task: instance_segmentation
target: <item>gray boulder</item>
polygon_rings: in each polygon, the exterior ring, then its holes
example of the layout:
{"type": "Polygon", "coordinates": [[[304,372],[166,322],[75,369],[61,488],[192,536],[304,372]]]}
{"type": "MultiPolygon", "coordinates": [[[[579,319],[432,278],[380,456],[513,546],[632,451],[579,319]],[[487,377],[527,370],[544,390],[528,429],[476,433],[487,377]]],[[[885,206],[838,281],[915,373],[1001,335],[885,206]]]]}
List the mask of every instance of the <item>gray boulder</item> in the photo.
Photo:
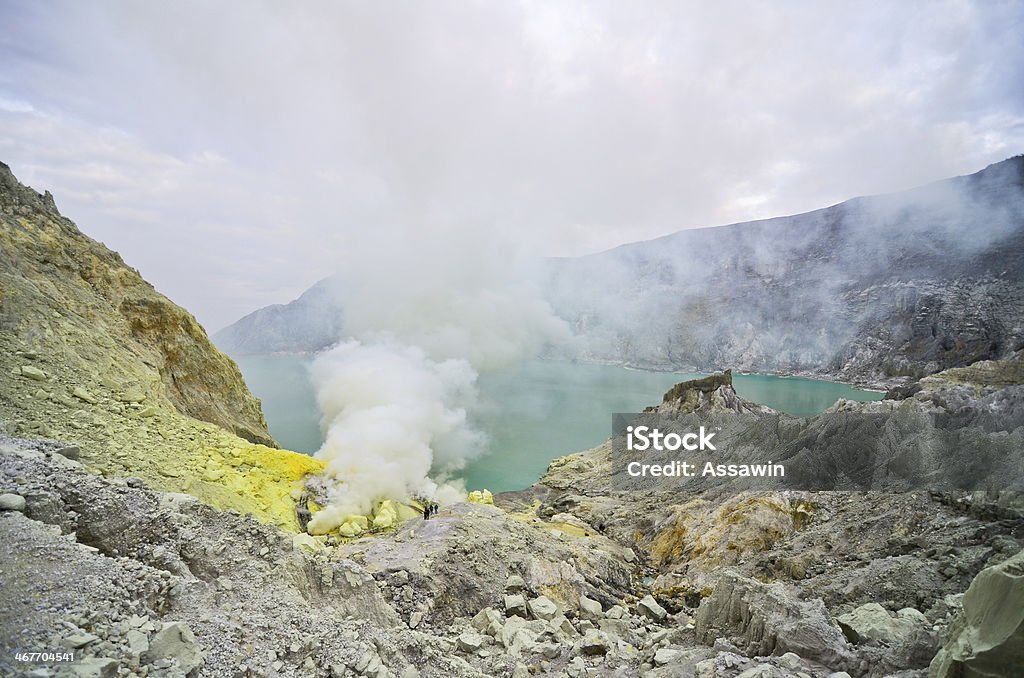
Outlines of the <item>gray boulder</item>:
{"type": "Polygon", "coordinates": [[[133,653],[141,655],[150,649],[147,635],[138,629],[129,629],[126,635],[126,639],[128,643],[129,650],[133,653]]]}
{"type": "Polygon", "coordinates": [[[929,665],[929,675],[933,678],[952,678],[962,676],[976,676],[982,678],[1004,676],[1007,667],[1024,667],[1024,549],[1015,556],[997,565],[986,568],[975,577],[963,598],[963,612],[953,624],[946,642],[929,665]]]}
{"type": "Polygon", "coordinates": [[[47,374],[42,370],[34,366],[28,365],[24,366],[21,366],[20,371],[21,376],[37,381],[43,381],[47,379],[47,374]]]}
{"type": "Polygon", "coordinates": [[[505,613],[507,617],[517,616],[522,617],[526,617],[528,613],[526,603],[524,596],[517,594],[512,595],[505,595],[504,600],[505,613]]]}
{"type": "Polygon", "coordinates": [[[19,495],[11,493],[6,493],[4,494],[0,494],[0,510],[5,511],[24,511],[26,504],[25,498],[19,495]]]}
{"type": "Polygon", "coordinates": [[[473,618],[472,623],[473,628],[482,633],[495,637],[499,635],[503,625],[501,614],[493,608],[489,607],[483,609],[473,618]]]}
{"type": "Polygon", "coordinates": [[[749,656],[780,655],[791,651],[803,658],[817,661],[832,669],[845,669],[854,665],[854,656],[840,629],[834,624],[821,600],[801,601],[792,596],[782,584],[767,585],[729,571],[719,581],[712,595],[701,602],[696,618],[696,634],[699,641],[711,645],[719,638],[726,638],[749,656]]]}
{"type": "Polygon", "coordinates": [[[555,603],[545,596],[540,596],[529,601],[528,607],[531,614],[534,618],[549,621],[553,619],[559,612],[558,607],[555,603]]]}
{"type": "Polygon", "coordinates": [[[840,627],[847,639],[854,644],[875,644],[883,648],[885,660],[890,668],[921,668],[926,667],[938,648],[938,641],[931,629],[931,625],[926,617],[916,609],[904,608],[893,614],[877,603],[867,603],[837,618],[840,627]]]}
{"type": "Polygon", "coordinates": [[[655,622],[661,622],[666,618],[668,613],[663,607],[658,604],[652,596],[648,594],[637,602],[637,614],[646,617],[655,622]]]}
{"type": "Polygon", "coordinates": [[[519,591],[525,588],[526,585],[524,580],[519,574],[512,574],[506,579],[505,588],[508,591],[519,591]]]}
{"type": "Polygon", "coordinates": [[[611,647],[611,643],[608,636],[604,633],[594,628],[587,630],[584,634],[583,638],[577,642],[574,649],[578,653],[582,655],[603,655],[607,653],[611,647]]]}
{"type": "Polygon", "coordinates": [[[160,631],[156,633],[150,641],[149,648],[143,655],[143,661],[152,662],[162,659],[175,661],[181,671],[187,675],[198,672],[203,660],[202,653],[189,626],[182,622],[170,622],[163,625],[160,631]]]}
{"type": "Polygon", "coordinates": [[[460,651],[468,653],[474,653],[480,650],[486,643],[486,637],[480,634],[473,632],[464,632],[457,637],[457,645],[460,651]]]}
{"type": "Polygon", "coordinates": [[[581,616],[587,619],[596,620],[604,619],[604,613],[600,602],[589,598],[585,596],[580,596],[579,601],[581,616]]]}
{"type": "Polygon", "coordinates": [[[545,631],[544,623],[537,620],[528,621],[521,617],[510,617],[500,632],[498,640],[510,654],[517,654],[521,652],[532,653],[537,641],[538,636],[545,631]]]}
{"type": "Polygon", "coordinates": [[[677,660],[682,654],[682,650],[669,648],[660,648],[655,653],[653,659],[655,665],[662,666],[669,664],[677,660]]]}
{"type": "Polygon", "coordinates": [[[81,659],[79,662],[71,667],[72,675],[76,678],[114,678],[118,675],[119,663],[117,660],[110,658],[102,658],[90,657],[81,659]]]}

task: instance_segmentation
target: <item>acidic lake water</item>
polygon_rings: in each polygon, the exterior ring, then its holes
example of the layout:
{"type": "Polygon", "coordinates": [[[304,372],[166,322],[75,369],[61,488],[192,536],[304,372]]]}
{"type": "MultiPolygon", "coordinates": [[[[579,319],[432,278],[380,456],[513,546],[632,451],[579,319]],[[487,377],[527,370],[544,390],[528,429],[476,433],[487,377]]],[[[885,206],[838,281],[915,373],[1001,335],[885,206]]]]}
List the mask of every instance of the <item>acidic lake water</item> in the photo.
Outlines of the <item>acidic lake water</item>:
{"type": "MultiPolygon", "coordinates": [[[[660,402],[665,391],[678,382],[704,375],[637,371],[615,366],[532,360],[508,371],[480,375],[479,381],[480,403],[473,416],[477,427],[490,437],[490,445],[483,455],[469,464],[462,474],[468,489],[486,488],[496,492],[522,489],[534,483],[544,473],[551,459],[599,445],[611,434],[611,415],[616,412],[634,412],[660,402]]],[[[323,444],[318,409],[309,376],[312,356],[271,355],[235,357],[252,392],[261,398],[271,433],[284,448],[312,454],[323,444]]],[[[859,401],[880,400],[883,394],[827,381],[759,375],[734,375],[734,386],[739,395],[791,415],[806,416],[822,412],[841,398],[859,401]]]]}

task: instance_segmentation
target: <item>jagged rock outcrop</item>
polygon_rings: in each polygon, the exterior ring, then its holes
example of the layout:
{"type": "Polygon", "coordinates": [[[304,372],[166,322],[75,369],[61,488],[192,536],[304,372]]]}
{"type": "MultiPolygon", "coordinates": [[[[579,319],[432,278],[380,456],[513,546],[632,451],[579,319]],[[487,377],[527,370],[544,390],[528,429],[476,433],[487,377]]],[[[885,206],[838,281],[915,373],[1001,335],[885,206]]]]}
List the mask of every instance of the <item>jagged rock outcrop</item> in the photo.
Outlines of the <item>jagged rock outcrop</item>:
{"type": "Polygon", "coordinates": [[[135,391],[150,405],[172,405],[177,411],[200,420],[214,423],[251,441],[274,445],[257,399],[248,390],[236,365],[209,342],[205,332],[192,316],[160,294],[114,252],[80,232],[73,222],[60,215],[49,192],[41,195],[17,182],[9,167],[0,162],[0,338],[6,382],[2,391],[8,403],[19,380],[10,378],[12,370],[24,367],[44,370],[48,366],[87,389],[110,391],[119,397],[135,391]]]}
{"type": "Polygon", "coordinates": [[[1010,667],[1024,668],[1024,550],[1015,555],[978,573],[963,597],[962,612],[954,623],[947,642],[931,663],[928,674],[933,678],[953,678],[961,676],[988,678],[1010,675],[1007,671],[1010,667]]]}
{"type": "Polygon", "coordinates": [[[781,584],[766,585],[733,573],[727,573],[719,580],[712,595],[701,602],[696,617],[696,632],[698,639],[710,645],[718,638],[726,637],[749,656],[780,655],[791,651],[803,658],[816,661],[835,671],[853,669],[857,664],[852,651],[839,628],[830,616],[821,600],[800,601],[786,592],[781,584]]]}
{"type": "MultiPolygon", "coordinates": [[[[701,639],[721,650],[715,659],[687,659],[684,665],[736,676],[739,668],[776,676],[767,668],[744,665],[742,657],[765,652],[794,653],[804,660],[855,675],[882,676],[905,670],[920,676],[959,609],[958,595],[990,561],[1018,551],[1024,540],[1024,510],[1018,493],[990,491],[839,492],[736,488],[728,482],[704,488],[674,485],[671,479],[626,492],[612,483],[613,443],[553,461],[539,485],[521,498],[498,495],[497,504],[541,498],[540,516],[571,515],[634,549],[648,574],[654,599],[670,612],[708,605],[696,626],[701,639]],[[802,649],[774,644],[773,638],[802,639],[807,629],[771,634],[773,611],[790,610],[793,621],[815,616],[800,607],[816,599],[824,603],[821,618],[847,623],[853,640],[836,643],[817,638],[802,649]],[[723,567],[734,573],[722,579],[723,567]]],[[[950,369],[916,383],[895,399],[869,403],[839,402],[832,413],[801,419],[720,407],[738,395],[728,394],[727,375],[677,385],[653,413],[706,417],[717,407],[722,418],[771,423],[782,439],[800,440],[815,455],[815,441],[828,445],[840,433],[828,422],[838,414],[875,423],[916,421],[906,413],[930,413],[964,438],[991,436],[996,445],[1019,432],[1020,366],[1024,353],[1005,360],[974,363],[971,367],[950,369]]],[[[833,641],[840,628],[830,621],[820,626],[833,641]]],[[[899,435],[890,435],[884,444],[895,445],[899,435]]],[[[846,432],[859,439],[856,426],[846,432]]]]}
{"type": "Polygon", "coordinates": [[[732,369],[727,369],[719,374],[713,374],[703,378],[680,382],[664,394],[662,403],[657,406],[646,408],[644,412],[679,415],[697,412],[707,415],[727,413],[761,415],[776,414],[772,409],[739,397],[732,386],[732,369]]]}
{"type": "Polygon", "coordinates": [[[19,184],[7,166],[0,164],[0,425],[10,433],[55,437],[75,443],[76,458],[95,472],[137,478],[163,490],[190,493],[215,506],[253,514],[286,528],[298,529],[291,492],[307,474],[320,470],[321,464],[308,456],[276,450],[257,399],[249,392],[235,363],[214,347],[195,318],[159,293],[114,252],[83,234],[72,222],[59,214],[52,197],[19,184]]]}

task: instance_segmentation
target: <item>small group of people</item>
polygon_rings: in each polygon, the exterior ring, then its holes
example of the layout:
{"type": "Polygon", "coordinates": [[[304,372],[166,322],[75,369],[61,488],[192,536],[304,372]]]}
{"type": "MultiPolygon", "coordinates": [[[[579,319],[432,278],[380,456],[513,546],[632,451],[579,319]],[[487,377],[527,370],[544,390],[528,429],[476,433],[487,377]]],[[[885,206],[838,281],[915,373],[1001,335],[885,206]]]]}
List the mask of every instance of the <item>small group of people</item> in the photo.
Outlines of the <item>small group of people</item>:
{"type": "Polygon", "coordinates": [[[423,511],[424,520],[428,520],[432,516],[436,515],[439,509],[439,505],[434,502],[429,502],[425,504],[423,511]]]}

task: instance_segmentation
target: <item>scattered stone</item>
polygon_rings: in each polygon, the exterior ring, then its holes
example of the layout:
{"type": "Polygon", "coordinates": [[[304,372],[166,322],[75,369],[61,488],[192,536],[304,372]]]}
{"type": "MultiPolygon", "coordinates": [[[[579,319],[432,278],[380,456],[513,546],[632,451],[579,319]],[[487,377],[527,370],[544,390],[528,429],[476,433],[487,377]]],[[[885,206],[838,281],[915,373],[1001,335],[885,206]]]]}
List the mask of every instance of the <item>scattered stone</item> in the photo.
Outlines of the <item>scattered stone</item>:
{"type": "Polygon", "coordinates": [[[176,661],[180,670],[187,675],[201,666],[203,658],[194,636],[188,625],[182,622],[164,623],[160,631],[156,633],[150,642],[148,651],[142,656],[144,661],[151,662],[161,659],[176,661]]]}
{"type": "Polygon", "coordinates": [[[148,406],[139,411],[138,416],[145,418],[154,417],[157,413],[156,408],[152,406],[148,406]]]}
{"type": "Polygon", "coordinates": [[[499,640],[509,653],[516,654],[523,652],[531,654],[536,643],[536,638],[543,629],[543,623],[538,621],[527,621],[521,617],[516,616],[508,619],[501,631],[499,640]]]}
{"type": "Polygon", "coordinates": [[[776,670],[770,664],[763,664],[749,668],[743,671],[736,676],[736,678],[775,678],[777,674],[776,670]]]}
{"type": "Polygon", "coordinates": [[[134,404],[141,403],[146,400],[146,395],[139,387],[131,387],[118,397],[118,400],[124,403],[134,404]]]}
{"type": "Polygon", "coordinates": [[[553,619],[559,612],[558,607],[555,603],[545,596],[540,596],[529,601],[528,607],[531,614],[534,618],[549,621],[553,619]]]}
{"type": "Polygon", "coordinates": [[[682,653],[682,651],[677,649],[661,648],[656,651],[654,657],[654,663],[658,666],[663,666],[671,663],[677,659],[682,653]]]}
{"type": "Polygon", "coordinates": [[[576,643],[575,651],[584,655],[602,655],[607,653],[610,646],[609,637],[605,633],[593,628],[587,630],[581,640],[576,643]]]}
{"type": "Polygon", "coordinates": [[[91,657],[84,658],[71,666],[72,674],[77,678],[114,678],[118,675],[118,671],[120,666],[117,660],[110,658],[102,658],[91,657]]]}
{"type": "Polygon", "coordinates": [[[387,672],[376,652],[369,648],[359,657],[353,665],[353,669],[359,674],[365,676],[373,676],[386,675],[387,672]]]}
{"type": "Polygon", "coordinates": [[[24,511],[26,504],[25,498],[17,494],[9,493],[0,494],[0,511],[24,511]]]}
{"type": "Polygon", "coordinates": [[[495,637],[499,635],[503,626],[501,614],[493,608],[489,607],[481,610],[477,614],[472,621],[473,628],[482,633],[495,637]]]}
{"type": "Polygon", "coordinates": [[[558,614],[553,619],[548,622],[548,627],[562,640],[570,639],[578,636],[578,633],[569,620],[562,614],[558,614]]]}
{"type": "Polygon", "coordinates": [[[565,668],[566,675],[570,678],[584,678],[587,674],[587,669],[585,661],[579,656],[573,658],[565,668]]]}
{"type": "Polygon", "coordinates": [[[505,595],[504,602],[506,617],[516,616],[527,617],[528,613],[525,597],[519,594],[505,595]]]}
{"type": "Polygon", "coordinates": [[[218,481],[222,479],[226,473],[225,469],[207,469],[204,473],[203,478],[207,481],[214,482],[218,481]]]}
{"type": "Polygon", "coordinates": [[[645,616],[655,622],[661,622],[666,618],[668,613],[663,607],[662,608],[649,593],[637,602],[637,613],[641,616],[645,616]]]}
{"type": "Polygon", "coordinates": [[[98,399],[81,386],[76,386],[72,392],[72,396],[84,402],[94,405],[98,403],[98,399]]]}
{"type": "Polygon", "coordinates": [[[130,629],[126,634],[129,650],[133,653],[142,655],[149,650],[149,642],[146,634],[136,629],[130,629]]]}
{"type": "Polygon", "coordinates": [[[485,645],[486,641],[485,636],[472,632],[464,632],[457,637],[457,645],[460,650],[467,653],[474,653],[478,651],[485,645]]]}
{"type": "Polygon", "coordinates": [[[786,669],[795,670],[801,667],[803,663],[800,657],[796,654],[792,652],[786,652],[778,658],[779,665],[786,669]]]}
{"type": "Polygon", "coordinates": [[[580,610],[583,617],[596,621],[604,617],[604,613],[600,602],[581,595],[579,599],[580,610]]]}
{"type": "Polygon", "coordinates": [[[505,591],[519,591],[525,588],[525,582],[521,576],[514,574],[508,577],[505,584],[505,591]]]}
{"type": "Polygon", "coordinates": [[[99,637],[93,634],[83,632],[75,633],[66,637],[62,640],[62,644],[66,647],[73,649],[76,649],[84,647],[100,639],[99,637]]]}
{"type": "Polygon", "coordinates": [[[619,619],[623,617],[627,614],[627,610],[623,607],[619,605],[614,605],[606,612],[606,617],[610,619],[619,619]]]}
{"type": "Polygon", "coordinates": [[[47,375],[43,370],[31,365],[25,365],[20,367],[20,375],[29,379],[37,381],[43,381],[47,379],[47,375]]]}

